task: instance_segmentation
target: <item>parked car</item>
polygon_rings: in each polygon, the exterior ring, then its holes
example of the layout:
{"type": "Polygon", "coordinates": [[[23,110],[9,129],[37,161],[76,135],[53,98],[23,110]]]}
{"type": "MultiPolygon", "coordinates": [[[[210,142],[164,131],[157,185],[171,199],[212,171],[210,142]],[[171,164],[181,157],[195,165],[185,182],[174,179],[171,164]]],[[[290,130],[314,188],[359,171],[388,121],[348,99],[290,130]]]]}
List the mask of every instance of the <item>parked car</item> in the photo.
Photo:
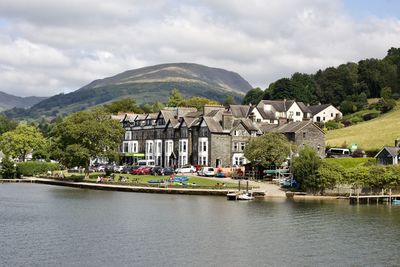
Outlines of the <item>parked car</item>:
{"type": "Polygon", "coordinates": [[[186,165],[176,169],[175,172],[176,173],[194,173],[196,172],[196,168],[194,166],[190,165],[186,165]]]}
{"type": "Polygon", "coordinates": [[[351,153],[349,149],[343,148],[330,148],[327,153],[327,157],[330,158],[348,157],[352,156],[351,155],[351,153]]]}
{"type": "Polygon", "coordinates": [[[175,173],[173,168],[169,167],[167,167],[163,169],[164,176],[165,175],[169,175],[167,176],[174,174],[175,173]]]}
{"type": "Polygon", "coordinates": [[[122,173],[124,166],[120,166],[116,165],[113,167],[114,172],[117,173],[122,173]]]}
{"type": "Polygon", "coordinates": [[[104,172],[106,167],[105,165],[101,165],[97,167],[97,171],[100,172],[104,172]]]}
{"type": "Polygon", "coordinates": [[[151,174],[151,171],[152,167],[148,166],[139,166],[141,167],[132,170],[132,174],[139,175],[147,175],[151,174]]]}
{"type": "Polygon", "coordinates": [[[215,176],[215,171],[213,167],[202,167],[200,171],[198,173],[199,176],[215,176]]]}
{"type": "Polygon", "coordinates": [[[151,174],[154,175],[164,175],[164,168],[163,168],[159,166],[155,166],[157,167],[153,167],[151,170],[151,174]]]}
{"type": "Polygon", "coordinates": [[[132,174],[136,174],[134,172],[139,168],[143,166],[129,166],[129,173],[132,174]]]}

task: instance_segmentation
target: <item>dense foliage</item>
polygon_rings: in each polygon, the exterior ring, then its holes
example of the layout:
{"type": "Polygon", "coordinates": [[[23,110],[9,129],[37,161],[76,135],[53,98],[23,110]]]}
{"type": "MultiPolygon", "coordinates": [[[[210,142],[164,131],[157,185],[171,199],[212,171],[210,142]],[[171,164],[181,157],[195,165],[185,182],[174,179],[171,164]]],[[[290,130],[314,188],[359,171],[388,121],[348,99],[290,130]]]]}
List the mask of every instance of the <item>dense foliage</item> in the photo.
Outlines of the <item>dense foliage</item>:
{"type": "Polygon", "coordinates": [[[41,132],[35,126],[23,124],[19,124],[15,130],[9,131],[5,133],[0,136],[0,149],[6,154],[14,158],[16,157],[24,161],[29,153],[34,153],[37,151],[41,151],[46,150],[47,143],[41,132]]]}
{"type": "Polygon", "coordinates": [[[37,161],[26,161],[28,162],[23,162],[17,163],[17,171],[18,175],[27,176],[31,176],[43,174],[48,174],[46,173],[50,171],[52,172],[58,170],[60,170],[60,164],[56,163],[45,162],[37,161]]]}
{"type": "Polygon", "coordinates": [[[263,166],[267,168],[273,166],[281,166],[290,154],[290,147],[291,145],[287,138],[283,135],[278,133],[266,133],[259,137],[253,139],[249,141],[245,148],[244,153],[245,156],[249,161],[258,163],[263,166]]]}
{"type": "Polygon", "coordinates": [[[97,108],[90,111],[85,111],[74,113],[67,117],[61,122],[56,125],[52,133],[52,147],[53,155],[61,161],[66,167],[83,166],[88,170],[88,166],[91,158],[102,157],[106,157],[111,154],[115,153],[116,148],[120,145],[121,136],[125,133],[123,129],[118,121],[111,118],[107,111],[102,108],[97,108]]]}
{"type": "Polygon", "coordinates": [[[0,174],[3,179],[11,179],[15,178],[16,174],[16,169],[13,161],[11,160],[10,159],[8,155],[4,156],[1,162],[0,170],[0,174]]]}
{"type": "Polygon", "coordinates": [[[17,122],[6,117],[2,115],[0,115],[0,135],[1,135],[6,132],[9,131],[13,130],[17,127],[18,123],[17,122]]]}
{"type": "MultiPolygon", "coordinates": [[[[340,106],[345,114],[355,112],[364,108],[366,104],[366,99],[371,98],[398,99],[400,96],[400,48],[390,48],[386,57],[382,59],[368,59],[362,60],[357,63],[351,63],[343,64],[337,67],[331,67],[318,71],[314,74],[310,74],[295,73],[289,78],[283,78],[271,83],[265,91],[264,99],[295,99],[306,103],[315,104],[319,102],[326,103],[330,103],[336,106],[340,106]]],[[[393,102],[390,104],[384,103],[385,108],[390,107],[393,102]]]]}

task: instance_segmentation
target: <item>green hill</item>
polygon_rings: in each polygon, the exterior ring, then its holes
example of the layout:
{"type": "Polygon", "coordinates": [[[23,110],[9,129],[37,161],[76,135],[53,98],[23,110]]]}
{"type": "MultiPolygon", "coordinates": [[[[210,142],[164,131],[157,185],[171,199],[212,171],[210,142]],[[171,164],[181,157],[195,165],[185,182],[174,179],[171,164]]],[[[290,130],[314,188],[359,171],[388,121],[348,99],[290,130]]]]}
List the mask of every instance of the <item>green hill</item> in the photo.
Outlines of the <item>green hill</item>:
{"type": "Polygon", "coordinates": [[[17,108],[28,108],[47,98],[45,97],[21,97],[8,94],[0,91],[0,111],[6,110],[9,109],[16,107],[17,108]]]}
{"type": "Polygon", "coordinates": [[[400,137],[400,108],[399,108],[375,119],[348,127],[336,130],[329,131],[326,136],[326,143],[331,146],[340,146],[344,143],[351,144],[357,144],[359,148],[366,150],[377,150],[386,145],[393,146],[395,139],[400,137]]]}
{"type": "Polygon", "coordinates": [[[26,110],[16,109],[5,112],[7,116],[19,119],[34,118],[38,118],[42,116],[50,116],[63,115],[112,101],[116,99],[127,97],[134,97],[139,104],[158,101],[165,102],[173,88],[178,88],[185,97],[200,96],[223,102],[227,94],[231,94],[239,102],[247,91],[251,89],[251,85],[238,74],[223,69],[213,68],[197,64],[183,63],[171,63],[131,70],[103,79],[96,80],[76,91],[66,94],[60,94],[49,98],[35,105],[31,108],[26,110]]]}

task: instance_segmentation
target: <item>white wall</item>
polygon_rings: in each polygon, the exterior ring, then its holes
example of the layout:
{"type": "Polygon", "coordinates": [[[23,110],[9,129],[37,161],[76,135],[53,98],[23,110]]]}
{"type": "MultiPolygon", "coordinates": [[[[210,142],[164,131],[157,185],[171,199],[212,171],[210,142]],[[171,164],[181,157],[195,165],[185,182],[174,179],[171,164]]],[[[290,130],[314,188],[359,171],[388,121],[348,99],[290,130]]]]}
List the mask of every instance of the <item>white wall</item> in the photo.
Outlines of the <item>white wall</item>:
{"type": "Polygon", "coordinates": [[[317,114],[313,116],[313,121],[315,122],[319,121],[317,119],[318,116],[320,118],[319,122],[326,122],[328,121],[335,120],[336,116],[342,117],[342,113],[337,109],[333,106],[331,105],[317,114]]]}
{"type": "Polygon", "coordinates": [[[288,119],[292,119],[294,121],[303,121],[303,115],[304,115],[302,111],[296,102],[294,103],[293,103],[291,107],[288,109],[287,113],[287,117],[288,119]]]}

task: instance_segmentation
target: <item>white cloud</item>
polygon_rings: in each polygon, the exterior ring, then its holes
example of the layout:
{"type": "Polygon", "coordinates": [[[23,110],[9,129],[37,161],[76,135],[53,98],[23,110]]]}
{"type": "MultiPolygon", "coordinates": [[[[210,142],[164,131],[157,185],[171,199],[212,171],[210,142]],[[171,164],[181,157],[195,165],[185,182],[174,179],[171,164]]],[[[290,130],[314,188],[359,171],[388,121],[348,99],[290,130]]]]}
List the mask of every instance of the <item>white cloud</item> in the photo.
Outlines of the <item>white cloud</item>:
{"type": "Polygon", "coordinates": [[[77,89],[93,80],[113,75],[128,69],[169,62],[194,62],[238,72],[253,85],[264,88],[276,79],[289,76],[295,71],[312,73],[319,69],[368,57],[383,57],[391,46],[397,46],[400,42],[400,21],[395,18],[370,17],[362,20],[353,19],[346,11],[341,1],[303,0],[290,0],[270,1],[254,0],[244,1],[240,0],[222,1],[207,0],[199,1],[173,1],[117,0],[103,3],[95,0],[71,0],[67,1],[39,0],[6,0],[0,2],[0,90],[21,95],[49,95],[77,89]]]}

